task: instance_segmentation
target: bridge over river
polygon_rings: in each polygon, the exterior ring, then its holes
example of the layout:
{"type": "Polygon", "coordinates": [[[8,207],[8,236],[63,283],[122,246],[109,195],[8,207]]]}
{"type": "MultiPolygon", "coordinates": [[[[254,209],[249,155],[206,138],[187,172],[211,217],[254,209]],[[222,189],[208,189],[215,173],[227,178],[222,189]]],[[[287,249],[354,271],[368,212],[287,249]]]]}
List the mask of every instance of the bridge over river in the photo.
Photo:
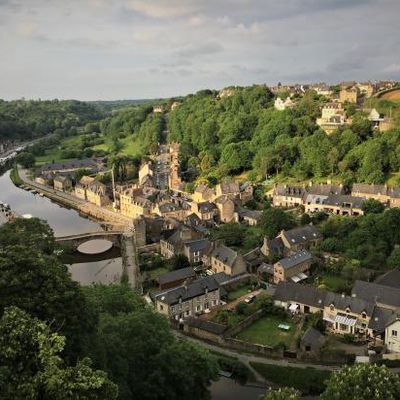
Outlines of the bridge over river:
{"type": "MultiPolygon", "coordinates": [[[[127,230],[128,231],[99,231],[66,236],[56,238],[56,242],[60,244],[72,247],[73,249],[77,249],[81,244],[94,240],[106,240],[112,242],[114,246],[121,248],[121,253],[123,265],[123,275],[128,281],[131,287],[140,291],[142,291],[142,285],[138,257],[138,250],[136,243],[135,232],[127,230]]],[[[146,252],[147,246],[144,246],[146,252]]]]}

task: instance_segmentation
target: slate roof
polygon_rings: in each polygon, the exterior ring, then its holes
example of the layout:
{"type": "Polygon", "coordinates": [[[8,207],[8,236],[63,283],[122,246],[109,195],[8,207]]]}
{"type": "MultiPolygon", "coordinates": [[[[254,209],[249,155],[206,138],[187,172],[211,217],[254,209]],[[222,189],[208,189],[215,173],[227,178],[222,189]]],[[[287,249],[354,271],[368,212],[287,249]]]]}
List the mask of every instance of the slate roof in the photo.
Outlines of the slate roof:
{"type": "Polygon", "coordinates": [[[169,203],[164,203],[159,205],[158,207],[160,211],[160,212],[164,213],[168,212],[172,212],[177,211],[182,209],[182,207],[176,203],[168,202],[169,203]]]}
{"type": "Polygon", "coordinates": [[[216,208],[215,204],[208,202],[202,202],[198,204],[198,206],[199,212],[203,213],[210,212],[216,209],[216,208]]]}
{"type": "Polygon", "coordinates": [[[338,195],[343,194],[344,189],[342,185],[328,184],[312,184],[306,188],[307,193],[315,195],[326,195],[334,194],[338,195]]]}
{"type": "Polygon", "coordinates": [[[332,304],[334,305],[334,307],[340,310],[345,310],[348,308],[354,313],[359,314],[363,312],[366,312],[368,316],[371,316],[375,307],[374,303],[363,299],[331,292],[327,292],[325,300],[325,305],[328,306],[332,304]]]}
{"type": "Polygon", "coordinates": [[[306,193],[304,187],[298,186],[278,185],[276,185],[274,189],[275,193],[278,195],[296,197],[298,197],[302,198],[305,193],[306,193]]]}
{"type": "Polygon", "coordinates": [[[260,274],[265,273],[269,275],[273,275],[274,273],[274,269],[273,265],[263,262],[257,269],[257,273],[260,274]]]}
{"type": "Polygon", "coordinates": [[[279,237],[276,238],[271,240],[270,239],[266,239],[266,243],[268,248],[271,253],[277,256],[281,255],[283,252],[285,248],[285,247],[281,238],[279,237]]]}
{"type": "Polygon", "coordinates": [[[276,286],[276,290],[272,299],[286,302],[287,301],[291,301],[300,303],[319,308],[323,309],[327,292],[324,291],[311,286],[305,285],[296,284],[291,282],[282,282],[276,286]]]}
{"type": "Polygon", "coordinates": [[[320,348],[323,344],[325,340],[325,336],[320,332],[316,329],[312,327],[309,327],[304,334],[301,340],[304,345],[309,345],[315,348],[315,347],[320,348]]]}
{"type": "Polygon", "coordinates": [[[262,211],[256,210],[252,210],[244,208],[240,208],[238,212],[241,217],[244,218],[248,218],[253,219],[258,221],[261,219],[262,215],[262,211]]]}
{"type": "Polygon", "coordinates": [[[239,184],[235,182],[228,182],[226,183],[221,183],[220,186],[221,192],[222,194],[237,193],[240,191],[239,184]]]}
{"type": "Polygon", "coordinates": [[[210,246],[210,242],[207,238],[203,238],[201,239],[185,241],[184,243],[184,247],[188,247],[191,252],[203,251],[206,251],[210,246]]]}
{"type": "Polygon", "coordinates": [[[219,335],[220,335],[226,331],[227,327],[227,326],[210,321],[204,320],[200,318],[192,317],[188,317],[184,319],[184,324],[190,327],[197,328],[212,333],[219,335]]]}
{"type": "Polygon", "coordinates": [[[57,181],[63,183],[70,181],[71,181],[71,178],[69,176],[65,175],[56,175],[58,176],[54,177],[54,181],[57,181]]]}
{"type": "Polygon", "coordinates": [[[238,255],[238,253],[230,248],[222,244],[220,244],[211,252],[210,256],[215,258],[222,262],[226,265],[231,266],[233,265],[238,255]]]}
{"type": "Polygon", "coordinates": [[[379,194],[385,195],[387,193],[387,189],[388,189],[386,185],[370,184],[354,183],[352,187],[352,192],[357,192],[361,193],[374,194],[378,195],[379,194]]]}
{"type": "Polygon", "coordinates": [[[392,270],[380,276],[376,279],[374,283],[382,285],[400,289],[400,270],[395,269],[397,270],[392,270]]]}
{"type": "Polygon", "coordinates": [[[390,307],[400,307],[400,289],[398,288],[386,286],[385,285],[357,280],[354,285],[352,291],[352,296],[368,301],[373,302],[390,307]]]}
{"type": "Polygon", "coordinates": [[[281,235],[285,237],[290,244],[302,244],[306,243],[310,241],[321,239],[323,238],[322,234],[312,225],[306,225],[304,226],[285,231],[282,231],[281,235]]]}
{"type": "Polygon", "coordinates": [[[308,251],[304,250],[295,253],[278,261],[279,264],[286,270],[292,268],[297,265],[305,261],[312,260],[312,256],[308,251]]]}
{"type": "Polygon", "coordinates": [[[161,285],[177,281],[182,280],[193,277],[195,277],[195,272],[192,267],[186,267],[188,268],[184,268],[172,271],[162,275],[157,278],[158,283],[161,285]]]}
{"type": "Polygon", "coordinates": [[[194,281],[186,286],[182,286],[155,294],[154,299],[158,301],[171,305],[179,303],[179,299],[181,298],[183,302],[199,296],[205,294],[207,288],[209,293],[218,290],[219,286],[215,279],[211,275],[194,281]]]}
{"type": "Polygon", "coordinates": [[[223,283],[232,279],[232,277],[223,272],[219,272],[212,275],[212,276],[216,281],[219,285],[223,284],[223,283]]]}
{"type": "Polygon", "coordinates": [[[367,328],[371,329],[376,332],[379,333],[383,332],[388,324],[389,324],[395,320],[397,316],[397,314],[391,310],[376,306],[375,307],[369,323],[367,328]]]}
{"type": "Polygon", "coordinates": [[[344,207],[344,204],[350,204],[352,208],[361,208],[363,203],[366,199],[364,197],[360,197],[348,195],[330,195],[325,199],[323,200],[323,204],[329,205],[336,206],[344,207]]]}

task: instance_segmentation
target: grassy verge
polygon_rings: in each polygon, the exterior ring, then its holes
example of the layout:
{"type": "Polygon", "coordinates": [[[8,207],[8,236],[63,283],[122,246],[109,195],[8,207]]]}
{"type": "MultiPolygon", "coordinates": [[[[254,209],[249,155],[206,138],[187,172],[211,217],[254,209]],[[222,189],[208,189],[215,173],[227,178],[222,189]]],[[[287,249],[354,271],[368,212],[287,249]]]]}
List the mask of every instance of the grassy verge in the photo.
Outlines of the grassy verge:
{"type": "Polygon", "coordinates": [[[252,289],[252,286],[247,284],[246,285],[242,285],[233,290],[228,293],[228,300],[231,301],[235,300],[244,295],[248,293],[248,291],[252,289]]]}
{"type": "Polygon", "coordinates": [[[10,178],[14,184],[14,185],[19,186],[20,186],[24,183],[23,182],[18,173],[18,167],[16,166],[14,166],[10,173],[10,178]]]}
{"type": "Polygon", "coordinates": [[[293,322],[284,320],[282,318],[275,316],[267,316],[257,321],[241,332],[237,336],[238,339],[248,342],[258,344],[274,347],[279,345],[284,344],[286,348],[290,348],[293,344],[296,334],[296,327],[293,322]],[[282,323],[290,326],[290,331],[283,331],[278,326],[282,323]]]}
{"type": "Polygon", "coordinates": [[[320,370],[311,367],[307,368],[284,367],[275,365],[252,362],[249,364],[268,381],[276,384],[282,386],[292,387],[301,391],[304,393],[315,395],[322,393],[325,388],[325,381],[330,377],[330,371],[320,370]]]}

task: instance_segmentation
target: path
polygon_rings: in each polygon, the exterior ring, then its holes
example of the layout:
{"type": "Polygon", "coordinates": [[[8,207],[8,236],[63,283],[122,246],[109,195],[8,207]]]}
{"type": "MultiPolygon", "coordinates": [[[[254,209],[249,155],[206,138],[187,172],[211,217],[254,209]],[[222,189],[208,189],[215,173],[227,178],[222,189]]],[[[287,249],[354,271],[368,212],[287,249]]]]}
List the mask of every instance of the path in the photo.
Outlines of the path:
{"type": "Polygon", "coordinates": [[[130,225],[132,221],[131,219],[111,210],[97,206],[82,199],[80,199],[68,193],[52,189],[51,187],[39,184],[29,178],[26,169],[19,169],[18,172],[21,179],[25,184],[36,189],[47,197],[53,200],[76,209],[82,213],[93,217],[97,219],[109,222],[115,225],[119,225],[119,228],[130,225]]]}

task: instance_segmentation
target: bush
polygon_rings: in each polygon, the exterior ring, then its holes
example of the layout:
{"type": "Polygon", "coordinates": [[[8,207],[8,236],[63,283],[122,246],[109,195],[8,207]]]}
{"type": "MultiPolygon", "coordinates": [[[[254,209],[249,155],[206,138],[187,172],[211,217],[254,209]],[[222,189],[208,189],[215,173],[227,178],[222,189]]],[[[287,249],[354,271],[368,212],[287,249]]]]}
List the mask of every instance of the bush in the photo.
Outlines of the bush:
{"type": "Polygon", "coordinates": [[[343,339],[345,343],[354,343],[356,339],[355,336],[356,335],[350,334],[345,334],[344,336],[343,334],[343,339]]]}

